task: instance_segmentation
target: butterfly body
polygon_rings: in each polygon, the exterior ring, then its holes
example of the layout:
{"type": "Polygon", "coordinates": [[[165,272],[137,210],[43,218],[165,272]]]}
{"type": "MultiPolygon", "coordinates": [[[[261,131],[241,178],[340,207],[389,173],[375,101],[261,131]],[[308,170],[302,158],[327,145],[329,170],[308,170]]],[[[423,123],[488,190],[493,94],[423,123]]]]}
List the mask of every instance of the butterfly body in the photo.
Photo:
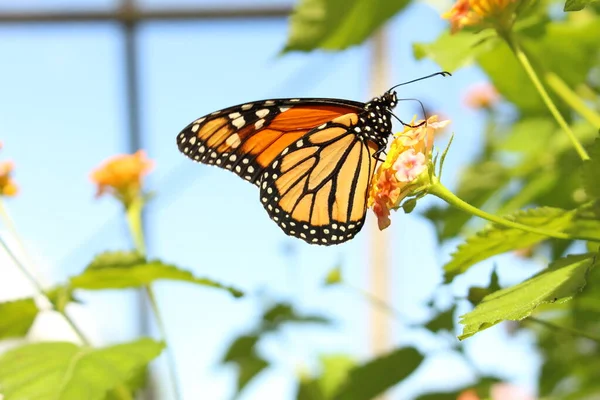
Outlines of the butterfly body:
{"type": "Polygon", "coordinates": [[[392,132],[391,113],[397,102],[396,92],[389,92],[366,103],[337,99],[273,99],[243,104],[218,111],[195,120],[177,135],[178,149],[192,160],[230,170],[242,178],[258,186],[260,200],[270,217],[287,234],[301,239],[311,244],[328,245],[343,243],[358,233],[364,224],[369,189],[379,154],[383,151],[392,132]]]}

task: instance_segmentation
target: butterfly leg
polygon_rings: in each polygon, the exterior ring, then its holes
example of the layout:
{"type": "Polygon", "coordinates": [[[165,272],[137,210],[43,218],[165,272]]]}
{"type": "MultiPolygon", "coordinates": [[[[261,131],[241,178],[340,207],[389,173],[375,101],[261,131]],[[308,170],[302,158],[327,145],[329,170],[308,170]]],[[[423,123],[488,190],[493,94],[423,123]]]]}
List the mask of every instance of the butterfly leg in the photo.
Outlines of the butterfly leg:
{"type": "Polygon", "coordinates": [[[373,157],[379,161],[381,162],[385,162],[386,161],[387,153],[385,152],[385,148],[382,147],[373,154],[373,157]],[[380,156],[383,152],[384,156],[384,159],[380,158],[380,156]]]}

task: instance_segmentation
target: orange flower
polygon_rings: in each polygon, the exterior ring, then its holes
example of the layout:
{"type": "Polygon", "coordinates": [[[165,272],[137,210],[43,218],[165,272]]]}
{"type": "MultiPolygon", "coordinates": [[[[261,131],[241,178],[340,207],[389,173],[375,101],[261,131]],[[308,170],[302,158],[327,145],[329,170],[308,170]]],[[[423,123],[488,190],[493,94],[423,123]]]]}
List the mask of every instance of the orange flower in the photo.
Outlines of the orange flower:
{"type": "Polygon", "coordinates": [[[11,177],[11,174],[14,168],[14,164],[9,161],[0,162],[0,196],[6,196],[11,197],[16,195],[18,191],[18,188],[15,183],[11,177]]]}
{"type": "MultiPolygon", "coordinates": [[[[378,225],[380,230],[387,228],[391,222],[389,218],[390,210],[399,208],[401,201],[408,196],[416,193],[423,185],[423,179],[428,177],[431,160],[431,152],[433,145],[433,141],[436,130],[443,129],[450,121],[437,122],[438,116],[434,115],[428,119],[426,123],[415,128],[405,126],[403,132],[396,134],[392,142],[385,161],[379,167],[374,176],[369,195],[368,206],[372,208],[378,219],[378,225]]],[[[416,126],[423,122],[413,120],[409,125],[416,126]]]]}
{"type": "Polygon", "coordinates": [[[517,0],[457,0],[453,7],[447,12],[442,15],[442,18],[450,20],[451,32],[455,33],[466,27],[477,27],[481,28],[494,27],[509,27],[512,23],[512,17],[517,5],[517,0]]]}
{"type": "Polygon", "coordinates": [[[141,194],[142,178],[153,168],[153,162],[147,158],[144,150],[140,150],[132,155],[119,155],[112,157],[91,173],[91,180],[97,184],[97,197],[107,193],[111,194],[121,201],[126,207],[141,194]]]}
{"type": "Polygon", "coordinates": [[[494,86],[488,83],[481,83],[470,87],[465,94],[464,101],[467,106],[474,109],[490,109],[498,102],[500,97],[494,86]]]}

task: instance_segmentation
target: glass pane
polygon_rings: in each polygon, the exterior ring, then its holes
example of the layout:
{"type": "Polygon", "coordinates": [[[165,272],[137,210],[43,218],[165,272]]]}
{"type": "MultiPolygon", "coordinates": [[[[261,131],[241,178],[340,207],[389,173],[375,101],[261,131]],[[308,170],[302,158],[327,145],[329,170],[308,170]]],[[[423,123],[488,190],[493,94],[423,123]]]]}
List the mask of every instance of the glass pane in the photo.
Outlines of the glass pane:
{"type": "MultiPolygon", "coordinates": [[[[94,187],[89,178],[91,170],[108,157],[123,150],[125,131],[121,67],[122,53],[119,30],[110,25],[70,26],[0,27],[0,54],[11,62],[0,63],[0,112],[2,149],[0,159],[15,161],[15,177],[20,189],[18,196],[5,201],[34,261],[34,268],[41,271],[46,284],[64,283],[68,276],[80,272],[96,253],[110,249],[122,249],[130,246],[120,218],[120,206],[109,199],[96,200],[94,187]]],[[[126,304],[119,315],[109,315],[131,294],[109,294],[104,297],[107,301],[91,301],[87,321],[104,337],[122,339],[136,318],[128,314],[126,304]],[[106,324],[105,318],[111,318],[111,324],[106,324]],[[99,315],[96,320],[89,315],[99,315]]],[[[97,300],[103,296],[91,296],[97,300]]]]}

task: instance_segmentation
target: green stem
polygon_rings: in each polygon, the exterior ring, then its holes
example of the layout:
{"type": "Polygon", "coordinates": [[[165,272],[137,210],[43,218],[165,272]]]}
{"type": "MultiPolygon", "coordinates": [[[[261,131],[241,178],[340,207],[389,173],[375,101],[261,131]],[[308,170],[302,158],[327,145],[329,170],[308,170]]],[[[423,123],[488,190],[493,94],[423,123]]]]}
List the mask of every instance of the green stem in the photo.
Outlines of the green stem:
{"type": "Polygon", "coordinates": [[[600,337],[569,327],[561,326],[555,324],[551,322],[533,317],[529,317],[527,320],[531,321],[544,326],[551,329],[559,331],[563,331],[570,334],[574,336],[578,336],[583,337],[596,342],[600,344],[600,337]]]}
{"type": "Polygon", "coordinates": [[[593,237],[573,236],[565,233],[548,231],[536,227],[532,227],[508,220],[504,218],[487,213],[471,205],[459,198],[453,193],[445,187],[434,176],[432,184],[428,190],[428,192],[456,207],[474,215],[487,220],[509,228],[513,228],[532,233],[564,240],[583,240],[595,242],[600,242],[598,238],[593,237]]]}
{"type": "Polygon", "coordinates": [[[558,76],[555,73],[549,72],[545,74],[545,80],[553,91],[574,110],[596,128],[600,128],[600,115],[586,105],[586,103],[558,76]]]}
{"type": "Polygon", "coordinates": [[[537,90],[550,112],[567,135],[571,141],[577,152],[582,160],[588,160],[589,156],[561,114],[545,89],[526,55],[516,40],[509,34],[502,35],[502,36],[514,53],[516,57],[521,64],[537,90]]]}
{"type": "MultiPolygon", "coordinates": [[[[167,349],[167,359],[169,375],[174,395],[177,400],[182,398],[177,378],[176,365],[172,350],[167,337],[166,326],[162,317],[155,294],[151,285],[144,285],[144,290],[149,300],[161,338],[165,342],[167,349]]],[[[144,199],[139,197],[126,207],[126,216],[130,232],[135,248],[141,255],[146,256],[146,249],[142,219],[142,212],[144,204],[144,199]]]]}

